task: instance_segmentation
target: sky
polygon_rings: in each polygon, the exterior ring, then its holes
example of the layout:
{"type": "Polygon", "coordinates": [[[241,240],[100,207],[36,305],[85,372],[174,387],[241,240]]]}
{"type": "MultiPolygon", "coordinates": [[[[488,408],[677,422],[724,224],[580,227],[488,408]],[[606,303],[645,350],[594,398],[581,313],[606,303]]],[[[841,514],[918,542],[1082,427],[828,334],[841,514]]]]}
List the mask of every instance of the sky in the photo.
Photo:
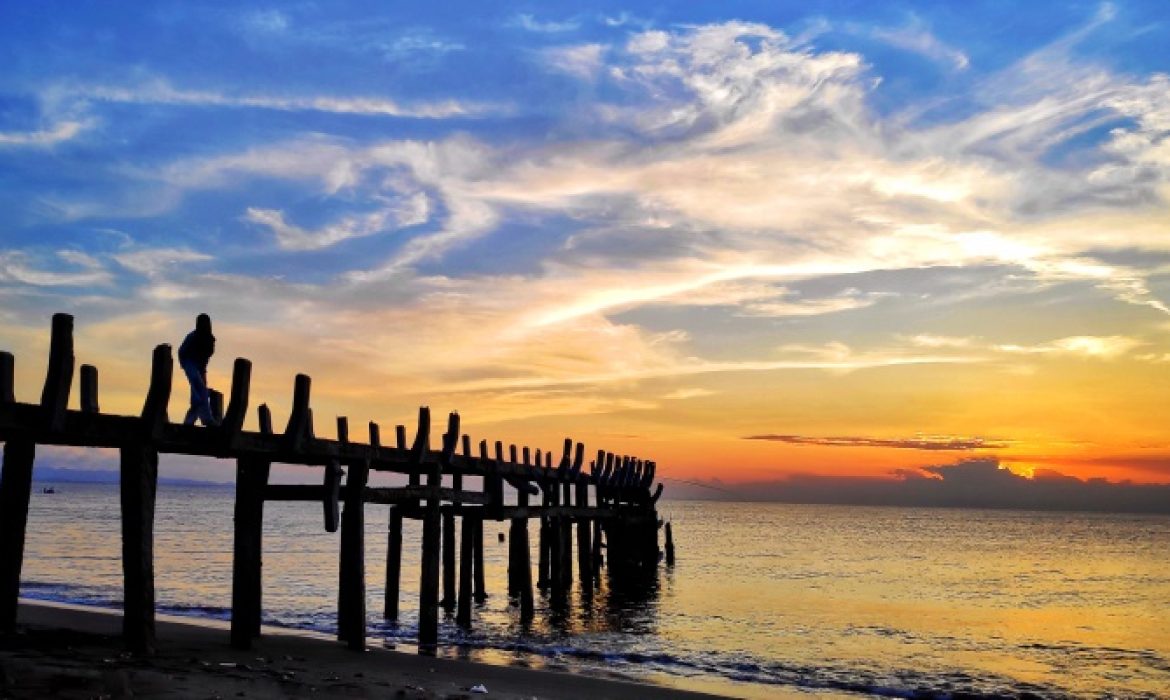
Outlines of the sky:
{"type": "MultiPolygon", "coordinates": [[[[100,368],[103,411],[140,411],[154,345],[180,342],[199,312],[211,313],[218,341],[209,382],[227,393],[233,357],[254,361],[252,395],[285,421],[295,373],[311,374],[318,435],[332,436],[332,416],[412,425],[417,406],[459,411],[470,436],[557,450],[563,438],[657,462],[666,482],[741,485],[820,477],[937,478],[947,464],[991,463],[1025,477],[1170,483],[1170,9],[1164,2],[472,3],[57,3],[14,1],[0,7],[0,347],[15,353],[19,400],[39,398],[52,312],[75,315],[77,360],[100,368]]],[[[181,476],[232,471],[202,460],[183,464],[181,476]]],[[[57,459],[83,466],[109,457],[58,450],[57,459]]],[[[178,375],[170,415],[181,418],[186,397],[178,375]]]]}

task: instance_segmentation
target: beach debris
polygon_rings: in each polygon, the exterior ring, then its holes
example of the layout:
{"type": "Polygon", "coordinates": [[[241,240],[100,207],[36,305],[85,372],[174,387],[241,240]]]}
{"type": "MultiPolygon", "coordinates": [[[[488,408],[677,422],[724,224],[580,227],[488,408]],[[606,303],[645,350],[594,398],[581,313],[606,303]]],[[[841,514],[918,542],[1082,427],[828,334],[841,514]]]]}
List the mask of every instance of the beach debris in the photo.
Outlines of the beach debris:
{"type": "Polygon", "coordinates": [[[478,684],[469,688],[469,692],[479,694],[487,694],[488,690],[484,684],[478,684]]]}

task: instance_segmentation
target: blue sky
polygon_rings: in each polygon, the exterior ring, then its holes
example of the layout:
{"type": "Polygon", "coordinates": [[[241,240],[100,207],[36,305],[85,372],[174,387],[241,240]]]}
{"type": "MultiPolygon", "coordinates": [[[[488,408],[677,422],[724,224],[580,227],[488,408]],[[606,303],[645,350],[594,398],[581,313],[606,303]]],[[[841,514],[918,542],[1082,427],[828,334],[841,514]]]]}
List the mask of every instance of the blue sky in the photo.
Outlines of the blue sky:
{"type": "Polygon", "coordinates": [[[919,434],[1007,439],[1024,469],[1164,449],[1153,397],[1170,360],[1170,233],[1167,229],[1170,105],[1166,44],[1170,6],[1160,2],[804,3],[429,3],[168,3],[136,4],[8,2],[0,13],[0,318],[4,346],[17,351],[20,387],[35,391],[45,327],[53,310],[78,316],[79,353],[102,366],[111,408],[133,411],[145,380],[141,362],[155,342],[178,342],[195,312],[211,312],[221,341],[212,379],[222,385],[234,354],[257,361],[259,389],[278,407],[296,371],[313,373],[322,407],[395,423],[420,401],[461,408],[484,427],[550,439],[571,429],[590,431],[618,450],[665,453],[700,475],[720,453],[734,456],[752,478],[832,467],[873,474],[905,458],[902,452],[860,461],[741,439],[768,432],[906,439],[919,434]],[[1110,388],[1077,414],[1070,402],[1105,377],[1110,388]],[[997,397],[1017,390],[1032,397],[1005,415],[997,397]],[[1094,417],[1121,411],[1122,426],[1103,426],[1094,417]]]}

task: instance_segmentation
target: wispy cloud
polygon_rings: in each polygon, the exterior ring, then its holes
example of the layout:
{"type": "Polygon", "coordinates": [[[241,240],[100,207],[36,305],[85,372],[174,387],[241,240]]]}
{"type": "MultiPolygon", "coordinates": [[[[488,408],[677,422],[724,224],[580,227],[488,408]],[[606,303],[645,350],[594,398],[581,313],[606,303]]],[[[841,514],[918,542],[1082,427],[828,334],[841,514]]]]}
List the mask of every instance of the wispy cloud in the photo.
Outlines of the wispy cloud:
{"type": "Polygon", "coordinates": [[[281,248],[288,250],[314,250],[327,247],[348,239],[370,236],[387,231],[422,224],[428,220],[430,208],[428,199],[424,193],[417,192],[385,208],[359,216],[348,216],[317,230],[308,230],[286,223],[283,211],[258,208],[248,208],[244,217],[249,221],[272,229],[281,248]]]}
{"type": "Polygon", "coordinates": [[[72,140],[85,130],[93,125],[91,120],[83,121],[62,121],[45,130],[21,132],[0,132],[0,147],[46,147],[72,140]]]}
{"type": "Polygon", "coordinates": [[[570,19],[558,21],[554,20],[540,20],[530,13],[521,13],[514,16],[509,24],[532,32],[550,34],[555,34],[573,31],[580,27],[580,22],[574,19],[570,19]]]}
{"type": "Polygon", "coordinates": [[[837,436],[825,437],[777,434],[761,434],[743,437],[742,439],[780,442],[798,445],[810,445],[834,447],[874,447],[931,451],[967,451],[987,449],[1001,449],[1007,447],[1009,443],[1001,440],[976,437],[922,435],[909,438],[880,438],[856,436],[837,436]]]}
{"type": "Polygon", "coordinates": [[[42,287],[81,287],[95,285],[109,285],[113,278],[100,261],[85,253],[73,250],[62,250],[54,256],[57,260],[74,269],[63,269],[51,259],[34,260],[28,255],[17,251],[9,252],[0,251],[0,281],[7,281],[42,287]]]}
{"type": "Polygon", "coordinates": [[[156,79],[131,86],[90,85],[60,85],[50,91],[51,100],[78,99],[131,104],[153,104],[194,107],[243,108],[288,111],[304,111],[359,115],[428,119],[445,119],[457,117],[478,117],[508,111],[505,106],[455,100],[424,101],[405,103],[383,97],[362,96],[302,95],[295,96],[236,94],[213,90],[184,89],[172,86],[167,80],[156,79]]]}
{"type": "Polygon", "coordinates": [[[861,31],[876,39],[898,48],[918,54],[935,61],[949,65],[954,69],[959,71],[966,70],[971,63],[966,53],[941,41],[919,18],[913,18],[908,24],[898,27],[874,27],[864,30],[854,27],[854,31],[861,31]]]}
{"type": "Polygon", "coordinates": [[[1036,345],[1003,344],[994,346],[995,350],[1003,353],[1029,355],[1046,355],[1050,354],[1069,355],[1103,359],[1112,359],[1123,355],[1143,344],[1140,340],[1124,336],[1071,336],[1036,345]]]}

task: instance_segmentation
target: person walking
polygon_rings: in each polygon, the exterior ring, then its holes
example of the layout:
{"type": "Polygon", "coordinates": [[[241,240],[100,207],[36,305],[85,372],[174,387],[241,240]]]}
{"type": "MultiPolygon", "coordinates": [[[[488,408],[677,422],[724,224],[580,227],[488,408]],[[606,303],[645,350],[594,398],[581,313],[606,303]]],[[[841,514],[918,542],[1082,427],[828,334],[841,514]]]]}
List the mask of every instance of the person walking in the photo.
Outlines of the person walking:
{"type": "Polygon", "coordinates": [[[207,383],[206,373],[209,360],[214,353],[215,338],[212,333],[211,320],[207,314],[198,314],[195,329],[186,336],[179,349],[178,355],[180,365],[186,375],[191,387],[191,405],[184,420],[184,424],[193,425],[197,418],[206,426],[215,426],[219,424],[212,415],[210,404],[210,393],[207,383]]]}

